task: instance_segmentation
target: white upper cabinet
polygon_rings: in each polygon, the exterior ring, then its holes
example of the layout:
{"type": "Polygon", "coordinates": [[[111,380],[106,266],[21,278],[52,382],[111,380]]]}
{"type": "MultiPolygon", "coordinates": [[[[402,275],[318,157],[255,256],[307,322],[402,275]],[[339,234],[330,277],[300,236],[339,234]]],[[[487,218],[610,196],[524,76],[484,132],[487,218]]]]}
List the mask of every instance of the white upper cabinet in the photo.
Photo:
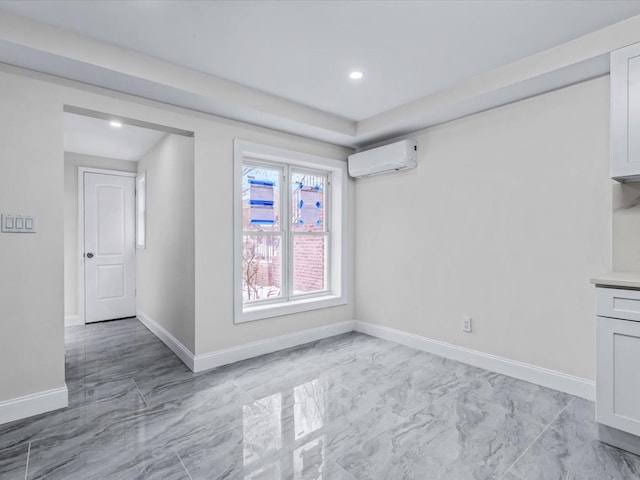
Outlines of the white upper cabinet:
{"type": "Polygon", "coordinates": [[[611,53],[611,178],[621,181],[640,181],[640,42],[615,51],[611,53]]]}

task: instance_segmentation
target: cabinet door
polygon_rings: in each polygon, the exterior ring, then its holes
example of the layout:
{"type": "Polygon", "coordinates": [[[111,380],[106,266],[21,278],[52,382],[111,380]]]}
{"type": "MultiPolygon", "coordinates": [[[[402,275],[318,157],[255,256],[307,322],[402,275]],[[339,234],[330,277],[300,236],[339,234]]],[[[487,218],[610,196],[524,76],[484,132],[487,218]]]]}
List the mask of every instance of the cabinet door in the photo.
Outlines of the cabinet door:
{"type": "Polygon", "coordinates": [[[618,180],[640,180],[640,43],[639,43],[611,52],[611,75],[610,79],[611,91],[611,177],[618,180]]]}
{"type": "Polygon", "coordinates": [[[640,322],[602,317],[597,317],[597,389],[596,418],[599,423],[636,435],[640,437],[640,322]]]}

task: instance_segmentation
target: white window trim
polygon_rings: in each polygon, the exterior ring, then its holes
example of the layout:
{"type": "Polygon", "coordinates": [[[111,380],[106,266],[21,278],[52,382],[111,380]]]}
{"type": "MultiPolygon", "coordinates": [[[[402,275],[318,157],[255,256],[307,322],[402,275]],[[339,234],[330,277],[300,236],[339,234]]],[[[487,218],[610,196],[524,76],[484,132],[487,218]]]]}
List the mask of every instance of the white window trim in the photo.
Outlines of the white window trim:
{"type": "Polygon", "coordinates": [[[347,233],[347,184],[348,180],[346,162],[235,139],[234,144],[234,323],[241,323],[284,315],[347,304],[348,268],[346,259],[348,242],[347,233]],[[329,276],[329,292],[319,296],[313,296],[247,306],[243,305],[242,290],[242,237],[243,233],[242,216],[242,166],[244,161],[268,161],[287,164],[303,168],[330,171],[332,180],[330,209],[331,229],[329,276]]]}

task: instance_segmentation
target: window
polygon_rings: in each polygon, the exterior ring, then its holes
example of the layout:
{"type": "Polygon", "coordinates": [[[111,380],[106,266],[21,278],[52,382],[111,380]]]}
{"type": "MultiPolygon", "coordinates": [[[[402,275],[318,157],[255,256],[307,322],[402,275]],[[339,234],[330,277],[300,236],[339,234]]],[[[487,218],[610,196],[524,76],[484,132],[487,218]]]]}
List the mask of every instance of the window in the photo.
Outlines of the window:
{"type": "Polygon", "coordinates": [[[235,322],[242,322],[342,304],[346,303],[343,261],[346,173],[344,162],[236,140],[234,145],[235,193],[235,322]]]}
{"type": "Polygon", "coordinates": [[[146,248],[146,172],[142,172],[136,176],[136,248],[146,248]]]}

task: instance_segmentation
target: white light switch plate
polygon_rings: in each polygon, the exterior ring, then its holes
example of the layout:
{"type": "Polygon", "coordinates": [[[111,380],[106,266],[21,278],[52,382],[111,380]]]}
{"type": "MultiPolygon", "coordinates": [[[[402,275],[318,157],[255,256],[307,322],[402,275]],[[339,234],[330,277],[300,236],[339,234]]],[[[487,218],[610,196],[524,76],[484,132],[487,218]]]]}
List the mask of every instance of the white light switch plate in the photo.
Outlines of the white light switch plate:
{"type": "Polygon", "coordinates": [[[4,233],[36,233],[37,224],[36,223],[36,217],[32,215],[12,214],[2,214],[0,217],[0,221],[1,231],[4,233]]]}

